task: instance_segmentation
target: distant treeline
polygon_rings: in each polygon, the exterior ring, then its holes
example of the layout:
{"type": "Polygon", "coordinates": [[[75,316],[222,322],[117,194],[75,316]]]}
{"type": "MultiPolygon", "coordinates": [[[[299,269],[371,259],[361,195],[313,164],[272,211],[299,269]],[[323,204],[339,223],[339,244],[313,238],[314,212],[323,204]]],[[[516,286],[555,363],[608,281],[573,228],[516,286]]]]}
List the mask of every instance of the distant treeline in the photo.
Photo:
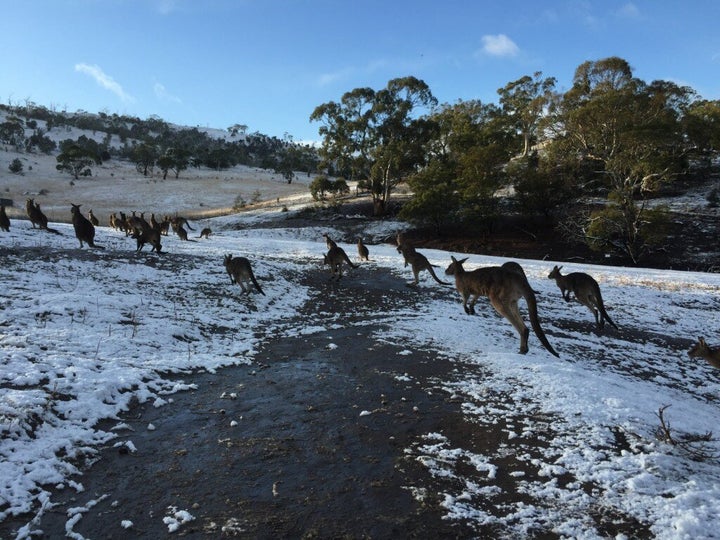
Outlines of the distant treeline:
{"type": "Polygon", "coordinates": [[[294,143],[290,137],[283,139],[255,132],[248,134],[244,125],[236,124],[227,128],[227,138],[214,137],[196,128],[174,126],[155,116],[144,120],[133,116],[101,113],[56,111],[33,103],[22,105],[0,105],[0,111],[6,112],[4,121],[0,123],[0,143],[13,146],[19,151],[51,154],[59,150],[58,168],[65,169],[75,176],[80,175],[90,176],[92,164],[114,159],[123,159],[133,161],[144,175],[151,174],[156,167],[165,175],[172,170],[177,178],[186,168],[203,166],[219,170],[244,165],[274,170],[291,182],[297,172],[314,173],[318,162],[317,154],[313,146],[294,143]],[[101,134],[101,138],[81,136],[76,139],[61,139],[57,134],[52,138],[47,135],[72,128],[101,134]]]}

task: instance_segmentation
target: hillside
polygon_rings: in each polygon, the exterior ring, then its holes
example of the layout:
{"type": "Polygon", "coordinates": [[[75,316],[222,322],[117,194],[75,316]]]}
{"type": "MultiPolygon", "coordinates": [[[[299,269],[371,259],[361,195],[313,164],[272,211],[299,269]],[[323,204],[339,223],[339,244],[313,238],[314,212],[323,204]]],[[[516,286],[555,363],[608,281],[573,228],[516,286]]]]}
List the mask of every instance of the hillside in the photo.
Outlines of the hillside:
{"type": "MultiPolygon", "coordinates": [[[[41,110],[26,117],[0,109],[0,124],[5,125],[10,121],[24,126],[22,140],[27,141],[38,132],[52,144],[58,145],[65,140],[77,140],[84,137],[102,146],[108,154],[101,164],[92,166],[90,175],[75,179],[67,172],[56,170],[58,149],[45,153],[36,150],[28,151],[18,144],[11,144],[12,130],[4,130],[5,143],[0,143],[0,198],[13,202],[7,213],[12,217],[25,218],[24,206],[26,198],[31,197],[38,202],[51,221],[66,222],[70,220],[69,203],[82,204],[84,211],[92,209],[102,222],[107,223],[110,212],[154,212],[159,215],[181,213],[196,217],[228,213],[240,202],[270,202],[299,196],[306,201],[312,176],[298,171],[290,184],[281,174],[272,169],[240,164],[215,169],[202,165],[189,167],[180,172],[178,179],[171,172],[164,181],[162,171],[156,166],[147,176],[140,173],[134,163],[121,156],[142,141],[131,136],[146,133],[157,137],[163,134],[147,130],[153,128],[174,133],[186,133],[208,144],[255,144],[270,139],[259,134],[232,133],[226,130],[166,125],[157,120],[124,119],[122,125],[118,127],[119,120],[87,114],[61,119],[68,124],[58,125],[58,115],[39,120],[34,117],[50,114],[46,109],[41,110]],[[10,173],[10,164],[17,159],[23,165],[20,174],[10,173]]],[[[270,151],[285,142],[273,140],[264,151],[270,151]]]]}

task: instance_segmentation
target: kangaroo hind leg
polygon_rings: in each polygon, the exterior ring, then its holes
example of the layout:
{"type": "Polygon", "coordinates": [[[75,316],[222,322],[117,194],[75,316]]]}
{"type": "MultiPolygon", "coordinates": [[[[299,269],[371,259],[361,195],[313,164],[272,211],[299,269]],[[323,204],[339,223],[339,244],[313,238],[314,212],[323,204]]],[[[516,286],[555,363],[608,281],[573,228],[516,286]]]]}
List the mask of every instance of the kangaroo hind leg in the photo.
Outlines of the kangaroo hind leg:
{"type": "Polygon", "coordinates": [[[517,301],[511,302],[502,302],[500,299],[491,297],[490,299],[491,303],[498,313],[508,320],[513,326],[519,335],[520,337],[520,354],[526,354],[529,349],[528,344],[529,330],[523,321],[518,308],[517,301]]]}

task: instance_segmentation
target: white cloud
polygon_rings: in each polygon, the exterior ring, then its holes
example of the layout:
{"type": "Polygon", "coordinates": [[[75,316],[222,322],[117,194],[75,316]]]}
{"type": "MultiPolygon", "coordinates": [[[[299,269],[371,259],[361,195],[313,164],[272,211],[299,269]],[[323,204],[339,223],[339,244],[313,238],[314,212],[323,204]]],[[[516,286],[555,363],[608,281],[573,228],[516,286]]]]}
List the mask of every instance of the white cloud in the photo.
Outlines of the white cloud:
{"type": "Polygon", "coordinates": [[[123,90],[122,86],[118,83],[110,76],[103,72],[103,71],[98,65],[91,65],[83,63],[75,64],[75,71],[88,75],[94,79],[97,84],[115,94],[124,102],[134,102],[134,98],[123,90]]]}
{"type": "Polygon", "coordinates": [[[356,70],[350,67],[345,68],[332,72],[324,73],[319,76],[317,82],[318,86],[325,86],[333,84],[339,81],[345,80],[351,76],[356,70]]]}
{"type": "Polygon", "coordinates": [[[617,16],[624,18],[633,19],[640,18],[640,11],[634,3],[630,2],[624,5],[617,10],[617,16]]]}
{"type": "Polygon", "coordinates": [[[483,42],[482,52],[490,56],[505,57],[515,57],[519,52],[519,48],[509,37],[504,34],[499,34],[497,35],[486,35],[482,37],[482,44],[483,42]]]}
{"type": "Polygon", "coordinates": [[[163,101],[167,101],[179,104],[183,101],[178,97],[168,92],[164,85],[160,83],[156,82],[153,87],[155,95],[159,99],[163,101]]]}

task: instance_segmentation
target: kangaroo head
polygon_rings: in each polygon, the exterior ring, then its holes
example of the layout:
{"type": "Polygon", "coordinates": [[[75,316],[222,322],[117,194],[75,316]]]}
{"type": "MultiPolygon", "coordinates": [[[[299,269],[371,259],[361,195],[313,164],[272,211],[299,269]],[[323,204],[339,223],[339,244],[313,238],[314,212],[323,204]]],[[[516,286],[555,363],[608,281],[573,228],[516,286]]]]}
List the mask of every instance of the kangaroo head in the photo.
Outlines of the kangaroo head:
{"type": "Polygon", "coordinates": [[[228,254],[224,256],[224,261],[223,261],[225,266],[229,266],[228,265],[232,260],[232,254],[228,254]]]}
{"type": "Polygon", "coordinates": [[[553,279],[560,276],[560,271],[562,268],[562,266],[557,266],[556,264],[553,269],[548,276],[549,279],[553,279]]]}
{"type": "Polygon", "coordinates": [[[458,260],[453,256],[451,254],[451,259],[452,261],[445,271],[446,275],[454,275],[459,272],[463,272],[463,263],[468,259],[467,257],[463,259],[458,260]]]}
{"type": "Polygon", "coordinates": [[[691,349],[688,352],[688,356],[693,357],[699,357],[710,352],[710,349],[703,337],[699,337],[697,343],[693,345],[691,349]]]}
{"type": "Polygon", "coordinates": [[[71,204],[71,212],[73,215],[79,213],[81,205],[76,205],[72,203],[71,204]]]}

